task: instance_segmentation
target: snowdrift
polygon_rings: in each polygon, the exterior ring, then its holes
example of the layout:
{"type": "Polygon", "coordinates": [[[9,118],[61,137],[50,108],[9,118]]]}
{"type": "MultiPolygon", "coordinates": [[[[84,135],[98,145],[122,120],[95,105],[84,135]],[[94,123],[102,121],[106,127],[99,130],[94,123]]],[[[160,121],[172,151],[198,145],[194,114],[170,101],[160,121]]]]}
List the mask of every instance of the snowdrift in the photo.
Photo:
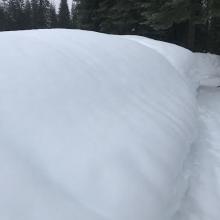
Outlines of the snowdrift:
{"type": "MultiPolygon", "coordinates": [[[[220,178],[220,101],[220,88],[215,88],[208,86],[202,86],[199,90],[198,102],[199,106],[199,136],[194,145],[191,156],[193,159],[190,166],[191,174],[189,188],[185,196],[183,204],[178,216],[176,219],[181,220],[219,220],[220,216],[219,201],[220,203],[220,186],[219,182],[220,178]]],[[[212,62],[216,64],[216,57],[213,57],[212,62]]],[[[210,55],[206,56],[210,61],[210,55]]],[[[213,75],[214,71],[211,75],[213,75]]]]}
{"type": "MultiPolygon", "coordinates": [[[[189,78],[182,69],[180,58],[191,56],[190,52],[175,46],[173,50],[178,50],[179,57],[170,59],[171,55],[159,51],[127,37],[114,36],[75,30],[38,30],[34,31],[9,32],[0,34],[0,58],[1,62],[0,83],[0,219],[15,220],[130,220],[169,220],[175,217],[181,206],[188,185],[189,177],[186,166],[192,145],[197,135],[197,105],[194,91],[189,78]]],[[[184,68],[190,68],[191,62],[186,61],[184,68]]]]}
{"type": "Polygon", "coordinates": [[[129,36],[123,36],[126,38],[134,41],[153,49],[159,53],[172,64],[175,69],[181,74],[186,75],[188,74],[196,59],[193,53],[190,51],[186,49],[176,45],[170,43],[162,42],[148,38],[147,38],[139,36],[130,35],[132,36],[127,35],[129,36]]]}

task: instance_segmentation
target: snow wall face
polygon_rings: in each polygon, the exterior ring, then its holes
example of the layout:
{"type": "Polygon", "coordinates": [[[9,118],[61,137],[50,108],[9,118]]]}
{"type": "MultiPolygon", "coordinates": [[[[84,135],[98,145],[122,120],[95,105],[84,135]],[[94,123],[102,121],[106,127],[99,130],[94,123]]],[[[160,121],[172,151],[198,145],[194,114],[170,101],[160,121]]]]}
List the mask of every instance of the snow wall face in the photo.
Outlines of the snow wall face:
{"type": "Polygon", "coordinates": [[[66,30],[39,30],[37,31],[9,32],[0,34],[1,61],[0,84],[0,173],[1,184],[0,193],[0,219],[45,220],[67,219],[84,220],[170,220],[179,208],[187,182],[184,164],[196,134],[196,101],[188,79],[182,75],[160,54],[154,50],[124,38],[90,32],[66,30]]]}
{"type": "Polygon", "coordinates": [[[216,55],[211,54],[207,54],[197,53],[195,55],[194,53],[195,60],[194,58],[195,62],[194,67],[190,69],[189,74],[190,78],[194,80],[199,86],[214,87],[220,86],[220,57],[216,55]]]}

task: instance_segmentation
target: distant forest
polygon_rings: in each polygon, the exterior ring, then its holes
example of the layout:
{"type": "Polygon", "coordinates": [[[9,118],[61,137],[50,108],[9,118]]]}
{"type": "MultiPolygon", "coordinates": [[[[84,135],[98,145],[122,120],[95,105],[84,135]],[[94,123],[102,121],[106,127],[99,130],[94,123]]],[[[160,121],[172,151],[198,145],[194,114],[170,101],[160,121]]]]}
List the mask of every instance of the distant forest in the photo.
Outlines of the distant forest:
{"type": "Polygon", "coordinates": [[[194,51],[208,52],[220,54],[220,0],[76,0],[72,2],[72,7],[68,7],[67,0],[61,0],[57,11],[55,5],[47,0],[2,0],[0,7],[0,31],[52,28],[77,28],[115,34],[133,34],[145,36],[178,44],[194,51]]]}

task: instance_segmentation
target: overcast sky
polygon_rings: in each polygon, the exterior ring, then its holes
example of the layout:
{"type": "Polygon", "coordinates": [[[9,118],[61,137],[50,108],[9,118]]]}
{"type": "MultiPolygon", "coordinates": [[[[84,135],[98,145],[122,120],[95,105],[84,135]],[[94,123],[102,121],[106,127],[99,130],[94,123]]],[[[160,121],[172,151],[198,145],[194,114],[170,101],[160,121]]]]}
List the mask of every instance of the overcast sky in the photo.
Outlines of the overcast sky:
{"type": "MultiPolygon", "coordinates": [[[[51,2],[54,2],[58,10],[59,7],[60,1],[60,0],[51,0],[51,2]]],[[[68,1],[69,9],[71,9],[72,3],[73,0],[66,0],[68,1]]]]}

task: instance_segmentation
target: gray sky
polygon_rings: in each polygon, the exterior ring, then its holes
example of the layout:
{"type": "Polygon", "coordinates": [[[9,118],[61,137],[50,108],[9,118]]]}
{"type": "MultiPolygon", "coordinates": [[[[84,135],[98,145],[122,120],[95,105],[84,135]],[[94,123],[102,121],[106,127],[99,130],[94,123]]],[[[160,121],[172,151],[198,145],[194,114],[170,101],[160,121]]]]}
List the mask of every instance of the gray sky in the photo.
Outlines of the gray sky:
{"type": "MultiPolygon", "coordinates": [[[[57,9],[59,8],[60,0],[52,0],[50,1],[55,3],[53,4],[55,4],[57,9]]],[[[69,9],[71,9],[72,3],[73,0],[66,0],[68,1],[69,9]]]]}

